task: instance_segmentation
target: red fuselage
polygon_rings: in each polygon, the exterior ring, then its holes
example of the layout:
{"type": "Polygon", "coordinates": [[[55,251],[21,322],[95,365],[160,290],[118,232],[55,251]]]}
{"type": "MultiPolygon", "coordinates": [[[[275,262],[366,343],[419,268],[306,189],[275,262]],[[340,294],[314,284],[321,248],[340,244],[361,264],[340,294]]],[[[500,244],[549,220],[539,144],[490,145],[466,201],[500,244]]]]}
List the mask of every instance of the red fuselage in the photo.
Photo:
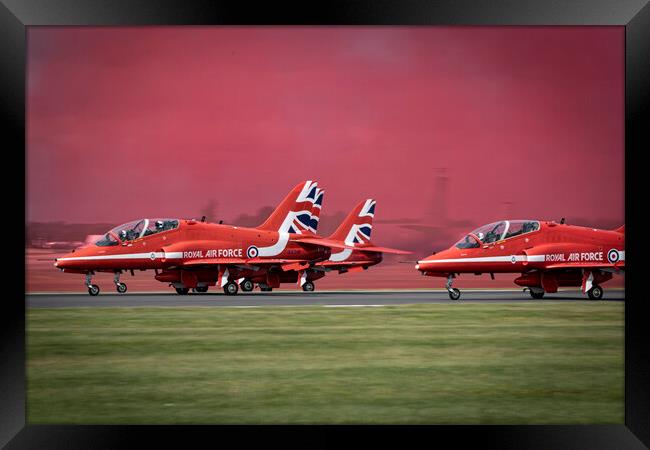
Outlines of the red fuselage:
{"type": "Polygon", "coordinates": [[[522,286],[543,286],[544,273],[548,281],[547,292],[554,292],[558,286],[572,286],[581,284],[584,271],[594,272],[597,281],[603,282],[611,278],[611,273],[625,268],[625,235],[623,229],[610,231],[545,221],[512,221],[512,223],[519,222],[519,233],[508,236],[509,220],[493,224],[498,228],[492,234],[489,226],[480,228],[489,238],[471,233],[463,240],[448,249],[427,257],[417,262],[416,269],[425,275],[446,277],[463,273],[523,273],[515,282],[522,286]],[[520,227],[529,223],[529,229],[520,227]]]}
{"type": "Polygon", "coordinates": [[[225,263],[229,260],[244,260],[254,258],[261,263],[265,260],[310,261],[328,259],[330,252],[329,248],[292,242],[293,234],[185,220],[180,220],[177,228],[128,241],[118,241],[115,245],[103,246],[92,244],[79,248],[57,260],[55,266],[66,272],[83,273],[90,271],[109,271],[139,269],[171,269],[191,266],[198,267],[202,263],[208,265],[221,262],[225,263]],[[261,254],[246,254],[253,245],[261,254]]]}

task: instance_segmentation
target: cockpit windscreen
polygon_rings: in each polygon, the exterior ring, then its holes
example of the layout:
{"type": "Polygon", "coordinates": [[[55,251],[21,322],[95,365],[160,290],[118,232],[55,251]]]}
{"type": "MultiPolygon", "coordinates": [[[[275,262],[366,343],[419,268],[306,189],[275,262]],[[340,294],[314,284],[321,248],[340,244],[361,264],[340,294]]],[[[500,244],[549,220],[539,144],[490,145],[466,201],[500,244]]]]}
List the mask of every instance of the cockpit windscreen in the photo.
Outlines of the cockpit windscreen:
{"type": "Polygon", "coordinates": [[[473,231],[455,244],[455,247],[460,249],[469,248],[476,248],[483,244],[488,244],[538,230],[540,225],[538,221],[526,220],[513,220],[511,221],[500,221],[481,226],[473,231]],[[480,243],[476,241],[477,237],[480,241],[480,243]]]}
{"type": "Polygon", "coordinates": [[[125,242],[137,239],[157,233],[174,229],[178,227],[179,223],[178,219],[142,219],[117,226],[95,243],[97,246],[104,246],[117,245],[117,241],[111,236],[113,234],[118,237],[120,241],[125,242]]]}

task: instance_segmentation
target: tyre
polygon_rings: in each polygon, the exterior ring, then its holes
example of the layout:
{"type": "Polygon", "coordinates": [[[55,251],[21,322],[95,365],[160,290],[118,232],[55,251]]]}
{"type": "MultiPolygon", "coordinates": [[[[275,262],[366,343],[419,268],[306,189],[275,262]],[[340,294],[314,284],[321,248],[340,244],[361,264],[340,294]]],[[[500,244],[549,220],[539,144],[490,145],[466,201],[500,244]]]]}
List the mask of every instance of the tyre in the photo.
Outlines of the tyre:
{"type": "Polygon", "coordinates": [[[91,285],[88,286],[88,291],[91,296],[96,296],[99,294],[100,290],[99,286],[91,284],[91,285]]]}
{"type": "Polygon", "coordinates": [[[315,288],[314,283],[310,281],[307,281],[303,284],[302,289],[303,291],[307,292],[311,292],[315,290],[315,288]]]}
{"type": "Polygon", "coordinates": [[[223,289],[225,294],[228,295],[233,295],[237,294],[239,288],[237,284],[233,282],[229,282],[224,285],[223,289]]]}
{"type": "Polygon", "coordinates": [[[459,289],[455,288],[451,288],[448,292],[451,300],[457,300],[460,298],[461,294],[459,289]]]}
{"type": "Polygon", "coordinates": [[[124,283],[117,283],[116,285],[116,289],[118,293],[122,294],[126,292],[127,290],[127,285],[124,283]]]}
{"type": "Polygon", "coordinates": [[[249,279],[244,279],[240,284],[239,286],[242,290],[244,292],[251,292],[254,288],[254,283],[249,279]]]}
{"type": "Polygon", "coordinates": [[[544,291],[538,292],[537,292],[530,290],[529,292],[531,297],[534,299],[541,299],[543,298],[545,293],[544,291]]]}
{"type": "Polygon", "coordinates": [[[594,285],[587,293],[589,298],[593,300],[600,300],[603,296],[603,289],[598,285],[594,285]]]}
{"type": "Polygon", "coordinates": [[[188,294],[189,290],[189,288],[175,288],[176,292],[180,295],[184,295],[188,294]]]}
{"type": "Polygon", "coordinates": [[[208,286],[203,286],[195,288],[195,291],[199,293],[206,293],[208,290],[208,286]]]}

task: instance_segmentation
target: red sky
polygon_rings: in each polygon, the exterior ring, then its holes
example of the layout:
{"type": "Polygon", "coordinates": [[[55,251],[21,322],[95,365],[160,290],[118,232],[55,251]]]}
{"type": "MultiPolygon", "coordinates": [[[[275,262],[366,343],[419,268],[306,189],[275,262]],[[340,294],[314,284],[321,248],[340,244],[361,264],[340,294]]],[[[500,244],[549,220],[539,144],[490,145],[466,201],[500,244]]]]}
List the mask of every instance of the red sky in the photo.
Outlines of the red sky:
{"type": "Polygon", "coordinates": [[[219,215],[227,220],[267,205],[276,205],[299,180],[316,179],[325,190],[324,213],[350,209],[360,200],[371,196],[378,200],[378,218],[418,217],[432,210],[434,168],[446,167],[449,180],[448,215],[481,224],[501,217],[504,202],[512,202],[511,213],[520,218],[558,219],[563,216],[596,218],[624,223],[624,27],[168,27],[100,28],[28,27],[27,220],[120,223],[146,216],[196,217],[210,198],[218,201],[219,215]]]}

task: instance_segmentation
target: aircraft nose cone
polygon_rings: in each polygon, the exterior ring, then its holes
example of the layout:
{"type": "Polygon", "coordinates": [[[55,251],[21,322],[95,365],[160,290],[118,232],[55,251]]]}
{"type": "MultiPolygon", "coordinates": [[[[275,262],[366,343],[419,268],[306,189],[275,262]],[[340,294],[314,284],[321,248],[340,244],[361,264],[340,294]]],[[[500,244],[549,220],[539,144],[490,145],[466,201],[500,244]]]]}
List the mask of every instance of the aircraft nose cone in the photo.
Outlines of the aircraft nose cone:
{"type": "Polygon", "coordinates": [[[71,263],[65,259],[73,255],[70,253],[56,258],[55,259],[54,267],[61,269],[69,268],[71,267],[71,263]]]}

